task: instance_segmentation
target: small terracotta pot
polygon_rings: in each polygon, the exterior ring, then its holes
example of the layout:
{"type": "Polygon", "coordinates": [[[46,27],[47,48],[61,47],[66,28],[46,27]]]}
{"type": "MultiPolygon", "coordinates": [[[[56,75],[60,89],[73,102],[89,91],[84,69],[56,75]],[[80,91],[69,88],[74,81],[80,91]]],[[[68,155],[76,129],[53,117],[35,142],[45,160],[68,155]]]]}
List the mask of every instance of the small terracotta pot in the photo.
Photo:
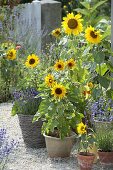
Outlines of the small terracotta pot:
{"type": "Polygon", "coordinates": [[[92,153],[88,153],[88,155],[84,155],[86,154],[84,152],[80,152],[77,156],[79,167],[80,165],[80,170],[91,170],[92,168],[95,157],[96,156],[92,153]]]}
{"type": "Polygon", "coordinates": [[[113,165],[113,151],[111,152],[106,152],[98,151],[99,159],[102,164],[110,165],[108,164],[112,165],[111,164],[113,165]]]}

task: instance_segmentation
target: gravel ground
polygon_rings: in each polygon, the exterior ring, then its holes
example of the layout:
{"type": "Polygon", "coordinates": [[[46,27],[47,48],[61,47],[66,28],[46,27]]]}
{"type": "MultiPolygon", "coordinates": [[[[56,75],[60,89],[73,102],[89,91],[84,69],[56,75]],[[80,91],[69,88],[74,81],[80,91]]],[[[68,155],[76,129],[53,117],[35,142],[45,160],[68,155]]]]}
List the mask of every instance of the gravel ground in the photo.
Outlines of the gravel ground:
{"type": "MultiPolygon", "coordinates": [[[[79,170],[78,163],[77,164],[76,154],[75,156],[72,152],[70,158],[61,159],[61,158],[54,159],[50,159],[47,154],[46,148],[42,149],[27,149],[24,144],[22,137],[22,135],[21,130],[19,126],[18,117],[16,116],[11,118],[10,111],[11,113],[12,103],[3,103],[1,104],[0,105],[0,127],[4,127],[3,126],[7,128],[8,135],[12,138],[19,141],[19,145],[15,152],[11,153],[9,157],[8,161],[6,165],[5,170],[79,170]]],[[[93,169],[94,170],[102,170],[103,168],[99,163],[98,164],[94,164],[93,169]]],[[[111,169],[112,170],[113,170],[113,168],[111,169]]],[[[107,168],[105,169],[107,170],[107,168]]]]}

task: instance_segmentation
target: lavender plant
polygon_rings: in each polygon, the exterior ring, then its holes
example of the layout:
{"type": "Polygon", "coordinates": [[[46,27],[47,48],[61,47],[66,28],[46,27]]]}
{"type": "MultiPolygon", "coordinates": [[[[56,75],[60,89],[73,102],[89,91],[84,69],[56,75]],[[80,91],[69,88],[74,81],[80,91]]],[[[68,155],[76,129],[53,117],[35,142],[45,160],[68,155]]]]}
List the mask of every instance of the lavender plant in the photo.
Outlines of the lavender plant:
{"type": "Polygon", "coordinates": [[[33,115],[36,114],[37,111],[41,101],[41,97],[38,96],[39,94],[40,93],[33,88],[26,88],[28,89],[17,91],[16,91],[13,93],[14,99],[15,100],[14,103],[12,110],[12,115],[14,116],[16,114],[33,115]]]}
{"type": "Polygon", "coordinates": [[[102,97],[101,96],[98,100],[90,103],[90,109],[89,109],[91,113],[91,117],[94,122],[94,120],[103,121],[113,121],[113,102],[112,100],[108,98],[109,99],[102,97]]]}
{"type": "Polygon", "coordinates": [[[5,166],[5,164],[7,160],[9,155],[13,150],[14,149],[18,146],[18,142],[13,139],[11,140],[9,140],[9,138],[7,134],[7,132],[5,128],[0,128],[0,170],[3,170],[5,166]]]}

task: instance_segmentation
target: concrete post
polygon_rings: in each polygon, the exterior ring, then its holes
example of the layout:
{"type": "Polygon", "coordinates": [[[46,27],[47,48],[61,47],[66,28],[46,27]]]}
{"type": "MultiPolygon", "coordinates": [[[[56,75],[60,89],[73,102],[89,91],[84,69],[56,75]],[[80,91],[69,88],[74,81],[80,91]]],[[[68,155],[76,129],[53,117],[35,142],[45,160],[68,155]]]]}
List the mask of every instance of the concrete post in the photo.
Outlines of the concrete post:
{"type": "Polygon", "coordinates": [[[42,42],[41,47],[42,45],[42,50],[46,51],[45,50],[46,45],[50,43],[52,40],[52,38],[50,34],[52,30],[61,26],[61,3],[56,1],[50,0],[42,0],[41,3],[41,22],[42,38],[42,42]]]}

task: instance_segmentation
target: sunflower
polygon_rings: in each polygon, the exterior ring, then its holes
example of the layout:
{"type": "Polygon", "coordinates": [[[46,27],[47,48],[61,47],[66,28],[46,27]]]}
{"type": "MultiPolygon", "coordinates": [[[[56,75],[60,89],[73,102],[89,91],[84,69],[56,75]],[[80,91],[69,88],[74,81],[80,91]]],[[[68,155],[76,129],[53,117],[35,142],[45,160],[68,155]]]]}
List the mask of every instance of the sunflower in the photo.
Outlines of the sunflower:
{"type": "Polygon", "coordinates": [[[89,86],[87,85],[85,85],[84,88],[83,94],[86,99],[88,99],[91,94],[91,91],[89,86]]]}
{"type": "Polygon", "coordinates": [[[51,34],[55,37],[57,38],[61,35],[61,31],[60,28],[56,28],[58,29],[53,30],[51,34]]]}
{"type": "Polygon", "coordinates": [[[82,33],[83,27],[83,26],[81,22],[82,21],[81,16],[80,14],[74,15],[73,13],[69,13],[68,15],[67,13],[67,17],[63,17],[64,22],[63,20],[62,25],[62,26],[66,34],[70,35],[71,34],[78,35],[81,31],[82,33]]]}
{"type": "Polygon", "coordinates": [[[54,85],[55,81],[54,80],[54,76],[50,74],[48,74],[45,78],[45,83],[48,87],[52,87],[54,85]]]}
{"type": "Polygon", "coordinates": [[[97,32],[94,28],[94,27],[91,26],[89,27],[85,30],[85,37],[88,42],[95,44],[97,44],[101,42],[101,35],[99,29],[97,32]]]}
{"type": "Polygon", "coordinates": [[[51,90],[51,94],[54,95],[55,98],[61,99],[65,97],[66,93],[66,89],[63,85],[59,84],[55,84],[52,88],[51,90]]]}
{"type": "Polygon", "coordinates": [[[81,135],[86,133],[86,125],[81,122],[81,124],[80,122],[77,126],[77,130],[78,134],[82,134],[81,135]]]}
{"type": "Polygon", "coordinates": [[[65,66],[64,61],[63,60],[59,60],[55,63],[54,68],[56,71],[60,71],[64,70],[65,66]]]}
{"type": "Polygon", "coordinates": [[[71,69],[75,66],[75,62],[74,59],[70,58],[72,59],[69,59],[66,63],[66,64],[70,70],[71,69]]]}
{"type": "Polygon", "coordinates": [[[90,88],[93,88],[94,86],[92,82],[90,82],[86,85],[90,88]]]}
{"type": "Polygon", "coordinates": [[[32,54],[28,56],[26,62],[25,63],[26,67],[28,67],[32,68],[36,67],[40,60],[39,61],[39,57],[34,54],[32,54]]]}
{"type": "Polygon", "coordinates": [[[12,49],[8,51],[7,54],[7,59],[12,60],[16,59],[16,50],[14,49],[12,49]]]}

